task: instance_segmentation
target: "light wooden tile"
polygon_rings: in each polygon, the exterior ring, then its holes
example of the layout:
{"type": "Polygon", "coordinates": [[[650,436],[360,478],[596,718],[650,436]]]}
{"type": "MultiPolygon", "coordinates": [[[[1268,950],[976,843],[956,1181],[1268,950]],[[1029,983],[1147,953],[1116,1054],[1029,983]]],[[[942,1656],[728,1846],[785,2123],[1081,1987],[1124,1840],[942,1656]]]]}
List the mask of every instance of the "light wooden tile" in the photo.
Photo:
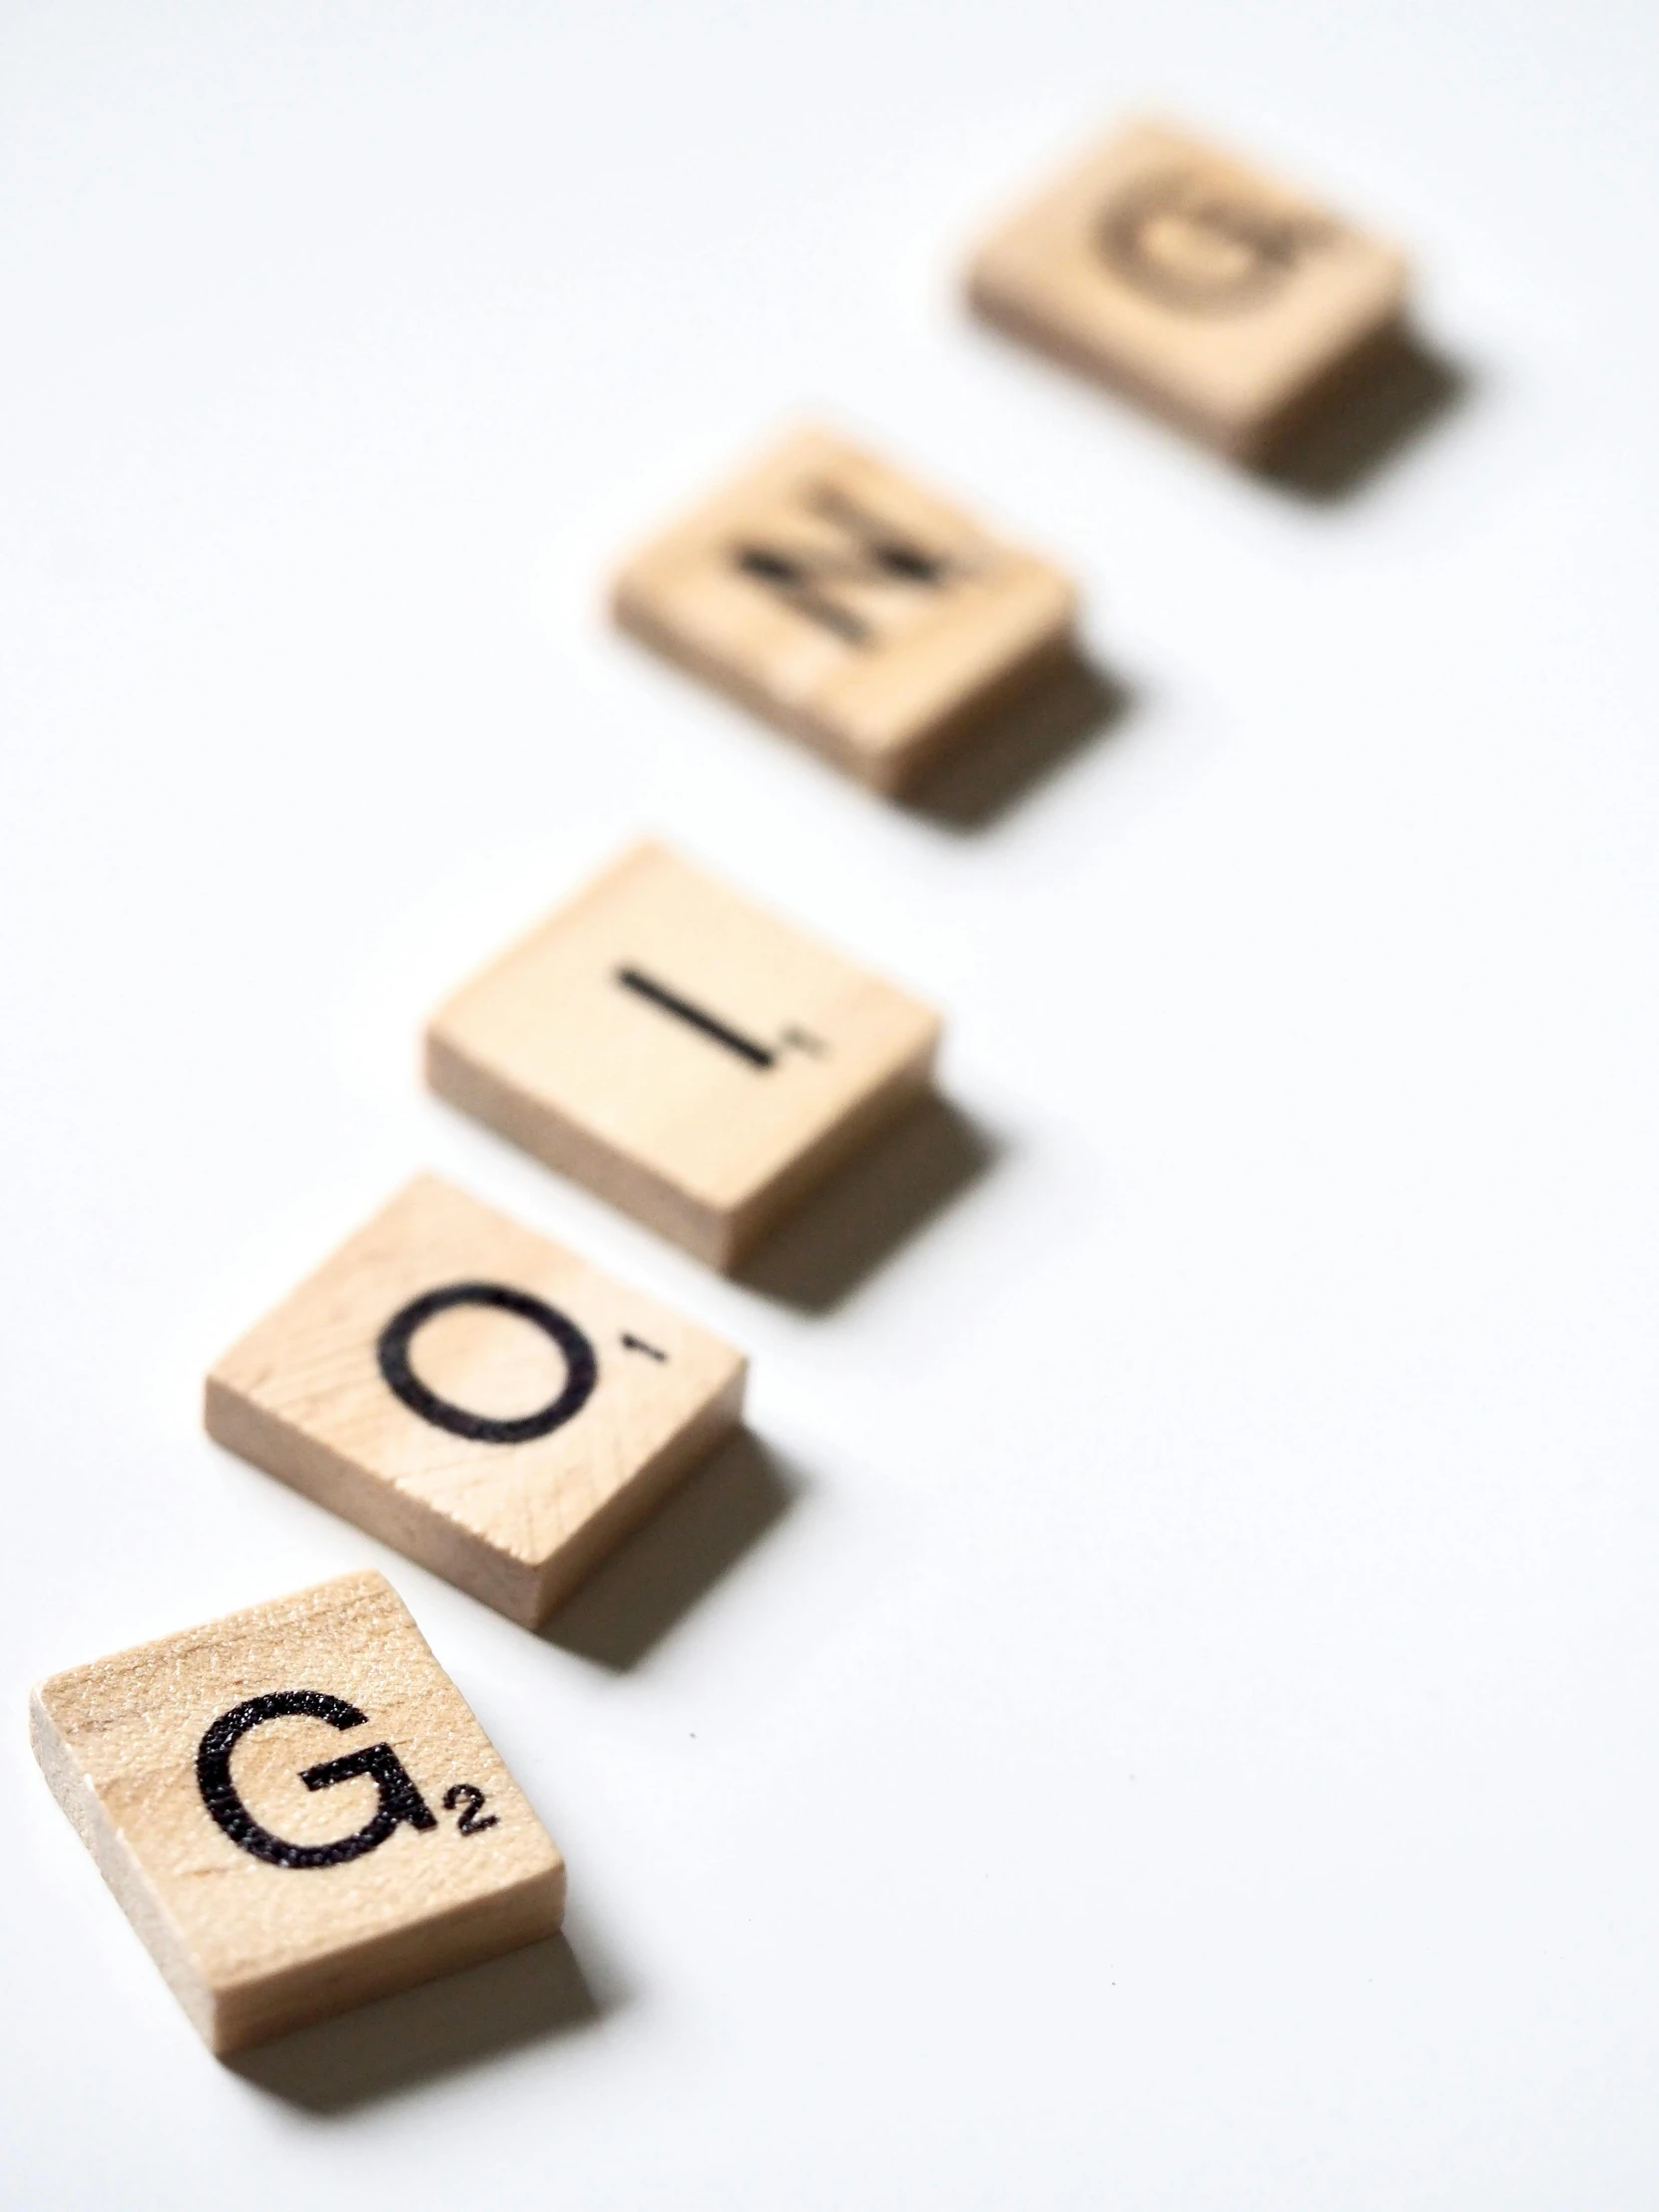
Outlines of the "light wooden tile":
{"type": "Polygon", "coordinates": [[[579,1258],[430,1176],[417,1179],[218,1363],[207,1381],[206,1423],[215,1438],[518,1621],[535,1626],[740,1419],[747,1364],[733,1349],[646,1296],[619,1285],[579,1258]]]}
{"type": "Polygon", "coordinates": [[[566,1873],[560,1855],[388,1582],[371,1570],[344,1577],[52,1677],[32,1693],[31,1738],[46,1779],[190,2017],[215,2051],[231,2051],[554,1934],[562,1917],[566,1873]]]}
{"type": "Polygon", "coordinates": [[[718,1268],[728,1267],[823,1175],[928,1083],[941,1024],[931,1010],[749,902],[656,844],[634,849],[444,1005],[427,1030],[427,1071],[434,1090],[718,1268]]]}
{"type": "Polygon", "coordinates": [[[1231,455],[1259,459],[1310,401],[1399,327],[1407,276],[1401,257],[1292,190],[1163,123],[1141,122],[1125,128],[990,238],[970,265],[969,295],[979,313],[1043,350],[1138,397],[1231,455]]]}
{"type": "Polygon", "coordinates": [[[852,776],[887,794],[905,787],[945,749],[1065,655],[1076,611],[1072,586],[1049,564],[999,539],[954,506],[866,452],[818,428],[800,429],[629,562],[615,581],[613,608],[622,627],[819,750],[852,776]]]}

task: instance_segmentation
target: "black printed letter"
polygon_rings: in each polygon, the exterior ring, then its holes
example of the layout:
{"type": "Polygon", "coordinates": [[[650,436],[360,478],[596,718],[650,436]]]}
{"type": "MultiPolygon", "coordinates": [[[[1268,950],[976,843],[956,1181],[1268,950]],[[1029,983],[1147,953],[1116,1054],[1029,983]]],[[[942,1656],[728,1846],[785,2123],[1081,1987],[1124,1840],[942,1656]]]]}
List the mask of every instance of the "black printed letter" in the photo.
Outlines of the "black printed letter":
{"type": "Polygon", "coordinates": [[[344,1700],[314,1690],[270,1693],[237,1706],[214,1722],[202,1738],[197,1757],[198,1782],[207,1810],[226,1835],[243,1850],[268,1864],[284,1869],[320,1868],[346,1863],[376,1849],[404,1822],[416,1830],[434,1830],[438,1823],[391,1747],[384,1742],[303,1770],[298,1777],[308,1790],[317,1791],[366,1774],[374,1779],[380,1796],[375,1815],[363,1828],[335,1842],[318,1846],[296,1846],[274,1835],[255,1822],[243,1803],[231,1776],[231,1756],[242,1737],[264,1722],[296,1714],[315,1718],[342,1732],[365,1724],[366,1715],[344,1700]]]}

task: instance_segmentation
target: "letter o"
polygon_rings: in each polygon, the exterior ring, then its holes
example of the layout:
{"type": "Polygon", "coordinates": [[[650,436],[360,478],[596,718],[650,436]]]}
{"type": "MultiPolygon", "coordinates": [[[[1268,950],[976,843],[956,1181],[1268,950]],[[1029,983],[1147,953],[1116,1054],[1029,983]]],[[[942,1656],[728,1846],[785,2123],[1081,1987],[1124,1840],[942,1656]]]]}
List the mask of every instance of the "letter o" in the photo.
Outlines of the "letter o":
{"type": "Polygon", "coordinates": [[[590,1341],[570,1319],[552,1306],[511,1286],[482,1282],[462,1282],[428,1292],[408,1303],[387,1323],[377,1343],[378,1368],[387,1385],[410,1410],[433,1425],[469,1440],[509,1445],[545,1436],[575,1417],[585,1405],[598,1382],[598,1361],[590,1341]],[[432,1317],[459,1306],[476,1306],[508,1312],[532,1324],[551,1340],[566,1361],[565,1386],[550,1402],[532,1413],[512,1418],[494,1418],[460,1407],[431,1390],[414,1372],[409,1353],[416,1333],[432,1317]]]}

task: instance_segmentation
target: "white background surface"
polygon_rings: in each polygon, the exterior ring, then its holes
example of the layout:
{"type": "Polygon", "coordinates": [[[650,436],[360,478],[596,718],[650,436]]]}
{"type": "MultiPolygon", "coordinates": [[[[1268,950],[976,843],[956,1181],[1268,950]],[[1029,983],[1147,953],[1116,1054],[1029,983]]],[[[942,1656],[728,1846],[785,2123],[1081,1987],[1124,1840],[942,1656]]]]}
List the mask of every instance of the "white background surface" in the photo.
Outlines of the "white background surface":
{"type": "Polygon", "coordinates": [[[0,706],[5,1447],[2,2186],[17,2206],[1103,2207],[1119,2212],[1652,2207],[1659,2184],[1659,1051],[1652,558],[1659,484],[1653,13],[1616,4],[1159,5],[103,6],[9,2],[0,18],[0,706]],[[385,1566],[570,1858],[569,1956],[485,1969],[231,2071],[205,2055],[32,1768],[22,1730],[29,1679],[370,1560],[385,1566]],[[421,1096],[413,1040],[435,997],[640,829],[654,830],[948,1008],[947,1090],[991,1157],[825,1311],[718,1281],[421,1096]],[[434,1166],[746,1344],[766,1459],[714,1474],[561,1640],[531,1638],[206,1443],[196,1401],[207,1362],[413,1168],[434,1166]],[[848,423],[1071,566],[1129,710],[975,830],[885,809],[605,633],[595,594],[617,552],[803,407],[848,423]],[[1467,378],[1464,396],[1344,501],[1319,505],[1247,480],[962,320],[952,271],[978,226],[1123,108],[1149,103],[1221,132],[1412,247],[1426,336],[1467,378]],[[646,1626],[607,1660],[605,1608],[646,1626]]]}

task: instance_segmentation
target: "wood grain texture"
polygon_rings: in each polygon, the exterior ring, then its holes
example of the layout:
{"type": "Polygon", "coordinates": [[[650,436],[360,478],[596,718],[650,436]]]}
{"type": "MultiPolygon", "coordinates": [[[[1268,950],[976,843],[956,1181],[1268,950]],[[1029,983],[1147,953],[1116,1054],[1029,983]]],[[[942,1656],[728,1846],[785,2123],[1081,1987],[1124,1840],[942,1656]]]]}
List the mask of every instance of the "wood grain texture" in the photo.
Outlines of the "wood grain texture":
{"type": "Polygon", "coordinates": [[[760,909],[658,845],[640,844],[442,1007],[427,1029],[427,1078],[440,1094],[716,1267],[731,1268],[756,1239],[876,1127],[927,1087],[941,1028],[927,1007],[760,909]]]}
{"type": "Polygon", "coordinates": [[[1356,231],[1296,192],[1166,124],[1142,121],[1128,126],[997,231],[978,251],[968,273],[968,297],[980,315],[1040,349],[1128,393],[1235,458],[1260,459],[1310,403],[1401,321],[1405,300],[1406,267],[1395,251],[1356,231]]]}
{"type": "Polygon", "coordinates": [[[554,1934],[562,1921],[564,1862],[389,1583],[366,1570],[51,1677],[31,1695],[31,1740],[48,1782],[192,2020],[214,2050],[226,2053],[554,1934]],[[344,1729],[310,1711],[280,1713],[249,1723],[228,1756],[236,1804],[267,1840],[294,1853],[353,1852],[328,1864],[278,1863],[237,1841],[214,1812],[202,1776],[205,1738],[246,1703],[299,1693],[337,1700],[362,1721],[344,1729]],[[372,1829],[399,1772],[415,1796],[365,1849],[351,1845],[372,1829]],[[373,1752],[376,1768],[307,1787],[304,1773],[360,1752],[373,1752]],[[458,1784],[471,1796],[444,1803],[458,1784]]]}
{"type": "Polygon", "coordinates": [[[1055,568],[994,536],[950,503],[843,439],[810,426],[797,431],[627,563],[615,580],[611,604],[621,627],[814,747],[850,775],[885,794],[900,792],[995,709],[1034,681],[1069,649],[1075,614],[1074,588],[1055,568]]]}
{"type": "Polygon", "coordinates": [[[536,1625],[741,1418],[747,1362],[732,1347],[434,1177],[418,1178],[215,1365],[206,1384],[206,1425],[215,1438],[523,1624],[536,1625]],[[381,1340],[396,1315],[459,1290],[458,1297],[407,1332],[408,1367],[462,1430],[445,1426],[398,1394],[387,1378],[381,1340]],[[481,1298],[494,1292],[532,1301],[576,1329],[569,1351],[532,1318],[481,1298]],[[583,1363],[585,1345],[593,1376],[585,1400],[541,1434],[516,1433],[539,1414],[550,1419],[583,1363]]]}

